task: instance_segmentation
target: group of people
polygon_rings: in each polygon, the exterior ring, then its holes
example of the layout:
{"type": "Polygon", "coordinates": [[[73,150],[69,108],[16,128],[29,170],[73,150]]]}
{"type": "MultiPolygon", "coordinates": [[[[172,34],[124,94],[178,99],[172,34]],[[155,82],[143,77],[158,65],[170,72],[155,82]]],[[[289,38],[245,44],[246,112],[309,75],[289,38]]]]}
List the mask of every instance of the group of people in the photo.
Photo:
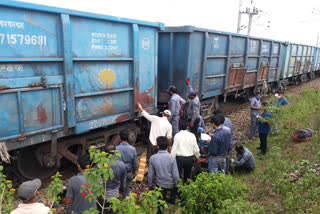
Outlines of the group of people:
{"type": "MultiPolygon", "coordinates": [[[[272,112],[270,111],[266,108],[268,104],[267,102],[263,102],[261,103],[260,99],[261,95],[260,92],[257,92],[255,97],[251,100],[250,104],[250,108],[251,122],[249,139],[254,139],[256,135],[257,129],[258,129],[259,136],[260,140],[260,146],[256,148],[262,151],[256,155],[265,155],[267,151],[267,139],[268,135],[271,131],[270,120],[272,117],[272,112]],[[262,111],[261,115],[260,111],[262,111]]],[[[280,91],[275,95],[278,99],[277,103],[270,103],[277,106],[278,107],[285,106],[289,105],[287,100],[284,96],[284,91],[280,91]]]]}
{"type": "MultiPolygon", "coordinates": [[[[172,86],[168,91],[171,96],[168,107],[169,109],[162,111],[161,116],[151,115],[138,103],[138,107],[141,111],[141,115],[147,119],[151,124],[148,149],[148,185],[150,190],[161,186],[163,199],[170,203],[175,203],[177,192],[177,185],[180,177],[185,184],[191,178],[193,162],[198,162],[201,157],[208,160],[208,171],[211,173],[218,173],[219,171],[226,174],[230,172],[230,164],[233,166],[234,170],[243,173],[249,172],[255,169],[255,161],[254,157],[247,147],[236,145],[237,159],[235,160],[231,159],[231,151],[234,146],[233,137],[233,128],[231,120],[225,116],[222,110],[216,110],[211,121],[213,129],[206,133],[206,128],[200,113],[200,101],[194,90],[189,93],[190,102],[188,108],[186,121],[182,116],[186,101],[178,95],[176,87],[172,86]]],[[[123,199],[130,194],[130,185],[138,170],[137,155],[135,147],[128,143],[129,132],[124,130],[119,133],[120,139],[119,145],[107,144],[104,151],[108,154],[114,153],[117,149],[120,153],[122,157],[113,164],[110,165],[114,173],[114,178],[107,181],[106,196],[107,201],[113,197],[119,198],[121,194],[123,199]]],[[[61,201],[67,205],[71,205],[68,213],[82,213],[92,207],[100,208],[95,201],[89,202],[85,197],[85,192],[81,192],[81,187],[88,184],[83,174],[88,165],[92,165],[88,154],[79,156],[78,161],[78,167],[79,173],[71,178],[68,183],[65,198],[61,201]]],[[[267,111],[265,102],[261,104],[260,97],[260,93],[256,93],[256,97],[251,100],[250,108],[251,110],[251,125],[249,138],[254,139],[257,128],[259,132],[261,155],[265,154],[267,150],[267,136],[271,129],[268,120],[272,117],[272,113],[267,111]]],[[[38,179],[22,183],[18,189],[18,196],[23,201],[11,214],[27,214],[29,213],[40,214],[49,212],[49,208],[40,203],[35,203],[37,192],[41,185],[41,181],[38,179]]],[[[279,100],[277,106],[287,105],[288,103],[284,97],[284,93],[280,90],[279,95],[279,100]]],[[[105,210],[104,213],[113,213],[112,210],[105,210]]],[[[102,203],[102,199],[98,199],[98,203],[102,203]]],[[[109,206],[108,202],[105,203],[109,206]]]]}

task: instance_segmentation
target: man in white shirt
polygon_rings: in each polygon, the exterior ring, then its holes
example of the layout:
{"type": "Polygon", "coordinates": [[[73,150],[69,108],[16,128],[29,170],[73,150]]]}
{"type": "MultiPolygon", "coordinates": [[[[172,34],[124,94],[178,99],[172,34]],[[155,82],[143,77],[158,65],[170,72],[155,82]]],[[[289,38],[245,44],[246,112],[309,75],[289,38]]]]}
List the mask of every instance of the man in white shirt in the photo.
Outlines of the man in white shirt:
{"type": "Polygon", "coordinates": [[[178,167],[180,178],[182,178],[182,170],[184,170],[184,174],[183,178],[184,184],[187,180],[187,179],[191,178],[192,167],[195,156],[197,159],[200,156],[199,149],[195,135],[187,130],[188,126],[188,125],[187,121],[180,121],[180,127],[181,131],[176,134],[174,138],[174,143],[172,148],[171,153],[176,159],[178,167]]]}
{"type": "Polygon", "coordinates": [[[151,126],[150,133],[149,137],[150,143],[148,147],[148,158],[152,155],[156,153],[157,153],[158,148],[156,139],[160,136],[164,136],[168,138],[169,147],[169,151],[171,150],[172,138],[172,126],[169,121],[170,115],[171,117],[171,113],[169,110],[165,110],[162,114],[162,117],[154,116],[156,115],[151,115],[143,109],[140,103],[137,103],[138,107],[141,111],[141,115],[151,122],[151,126]]]}
{"type": "Polygon", "coordinates": [[[17,208],[10,213],[13,214],[45,214],[49,213],[50,209],[51,208],[47,207],[42,203],[35,203],[35,199],[38,194],[38,189],[40,188],[41,184],[41,180],[39,179],[33,179],[35,180],[23,182],[19,187],[18,190],[18,197],[24,202],[19,204],[17,208]]]}

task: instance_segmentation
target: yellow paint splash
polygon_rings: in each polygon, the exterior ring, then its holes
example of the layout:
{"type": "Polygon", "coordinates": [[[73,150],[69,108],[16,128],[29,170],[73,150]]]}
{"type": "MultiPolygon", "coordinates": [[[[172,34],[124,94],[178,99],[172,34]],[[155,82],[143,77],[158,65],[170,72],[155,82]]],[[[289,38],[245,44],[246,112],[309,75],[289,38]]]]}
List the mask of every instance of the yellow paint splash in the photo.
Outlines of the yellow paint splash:
{"type": "Polygon", "coordinates": [[[116,76],[114,72],[112,72],[114,71],[110,69],[106,69],[104,70],[103,70],[99,73],[98,78],[101,84],[102,84],[109,88],[112,88],[112,86],[116,78],[116,76]]]}

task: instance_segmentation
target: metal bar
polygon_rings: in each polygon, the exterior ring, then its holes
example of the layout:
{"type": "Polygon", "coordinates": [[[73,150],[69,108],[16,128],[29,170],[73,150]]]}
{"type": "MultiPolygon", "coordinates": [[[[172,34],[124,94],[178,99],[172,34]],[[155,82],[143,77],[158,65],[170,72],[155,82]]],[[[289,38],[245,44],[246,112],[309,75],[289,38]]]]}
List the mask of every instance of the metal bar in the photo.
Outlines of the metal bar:
{"type": "Polygon", "coordinates": [[[289,58],[287,68],[287,72],[286,70],[287,75],[283,78],[288,78],[289,76],[291,62],[292,50],[292,44],[291,44],[287,46],[287,50],[288,49],[290,50],[288,51],[286,51],[286,58],[288,53],[289,52],[289,58]]]}
{"type": "Polygon", "coordinates": [[[228,86],[229,70],[230,66],[229,63],[230,65],[230,60],[231,46],[232,36],[230,35],[228,36],[227,51],[227,57],[228,55],[226,62],[226,68],[225,66],[226,74],[224,84],[224,90],[227,90],[228,86]]]}
{"type": "MultiPolygon", "coordinates": [[[[29,136],[42,133],[45,132],[54,131],[52,130],[61,129],[64,127],[61,125],[53,127],[52,127],[45,129],[43,129],[31,132],[25,133],[23,136],[29,136]]],[[[13,136],[3,137],[5,138],[0,138],[0,141],[2,141],[18,138],[22,136],[22,135],[11,135],[13,136]]]]}
{"type": "Polygon", "coordinates": [[[259,82],[260,68],[261,61],[262,51],[263,40],[261,38],[260,40],[259,51],[258,66],[257,71],[256,84],[260,83],[259,82]]]}
{"type": "Polygon", "coordinates": [[[155,102],[154,104],[156,109],[157,105],[158,101],[157,102],[158,96],[157,97],[158,93],[158,83],[157,85],[158,79],[158,42],[159,38],[158,31],[156,31],[155,34],[156,35],[155,38],[155,66],[154,65],[155,72],[154,85],[155,90],[154,91],[155,102]]]}
{"type": "Polygon", "coordinates": [[[75,94],[76,99],[77,98],[81,97],[96,96],[101,95],[112,94],[124,92],[130,91],[134,91],[134,88],[126,88],[122,89],[108,90],[103,91],[93,92],[92,92],[80,94],[75,94]]]}
{"type": "MultiPolygon", "coordinates": [[[[34,88],[41,84],[41,77],[39,76],[37,77],[28,77],[10,78],[6,78],[0,79],[0,85],[7,86],[11,89],[18,88],[34,88]]],[[[63,84],[64,81],[62,76],[46,76],[47,79],[46,79],[48,87],[51,85],[63,84]]]]}
{"type": "Polygon", "coordinates": [[[21,92],[19,91],[17,91],[17,96],[18,106],[19,122],[19,130],[20,134],[24,133],[24,123],[23,114],[22,107],[21,92]]]}
{"type": "Polygon", "coordinates": [[[245,72],[247,73],[255,73],[259,71],[257,70],[251,70],[249,71],[245,72]]]}
{"type": "Polygon", "coordinates": [[[173,75],[174,61],[173,59],[174,55],[173,50],[174,52],[174,36],[173,32],[170,32],[169,45],[169,73],[168,78],[169,82],[169,86],[173,85],[173,75]]]}
{"type": "Polygon", "coordinates": [[[54,89],[51,89],[52,95],[52,118],[53,118],[52,122],[52,126],[55,126],[56,124],[56,109],[55,94],[56,94],[54,89]]]}
{"type": "Polygon", "coordinates": [[[216,75],[206,76],[205,79],[207,79],[218,78],[226,76],[225,74],[218,74],[220,75],[216,75]]]}
{"type": "Polygon", "coordinates": [[[204,91],[205,85],[205,80],[206,74],[207,62],[208,56],[207,56],[209,40],[209,33],[207,32],[205,32],[204,37],[205,37],[204,41],[203,56],[203,61],[201,73],[201,78],[202,76],[200,87],[200,95],[204,95],[205,89],[204,91]]]}
{"type": "MultiPolygon", "coordinates": [[[[186,61],[187,63],[186,67],[187,75],[187,79],[191,77],[191,73],[194,71],[191,71],[191,65],[192,59],[191,61],[192,47],[191,48],[192,40],[192,33],[190,33],[187,41],[188,41],[187,53],[187,57],[186,61]]],[[[196,87],[194,84],[194,90],[196,90],[195,87],[196,87]]],[[[192,80],[191,81],[192,83],[192,80]]],[[[198,92],[199,94],[199,91],[198,92]]]]}
{"type": "Polygon", "coordinates": [[[59,57],[1,57],[0,60],[0,62],[4,63],[13,62],[46,62],[62,62],[63,60],[63,58],[59,57]]]}
{"type": "Polygon", "coordinates": [[[207,57],[208,59],[213,58],[226,58],[229,56],[225,55],[207,55],[207,57]]]}
{"type": "Polygon", "coordinates": [[[248,58],[258,58],[260,56],[258,55],[248,55],[248,58]]]}
{"type": "Polygon", "coordinates": [[[76,123],[75,116],[75,109],[74,88],[74,79],[73,70],[72,49],[72,41],[71,26],[70,19],[69,15],[65,14],[61,14],[63,43],[64,68],[65,86],[65,95],[67,110],[67,116],[66,114],[68,127],[74,127],[76,123]]]}
{"type": "MultiPolygon", "coordinates": [[[[7,90],[0,91],[0,94],[7,93],[15,93],[19,91],[25,92],[28,91],[42,90],[44,88],[42,87],[35,87],[33,88],[26,88],[20,89],[22,88],[10,89],[5,89],[7,90]]],[[[46,87],[49,88],[58,88],[61,86],[59,85],[53,85],[55,86],[46,87]]]]}
{"type": "Polygon", "coordinates": [[[119,57],[72,57],[73,61],[133,61],[133,58],[129,57],[125,58],[119,57]]]}
{"type": "Polygon", "coordinates": [[[133,49],[132,47],[133,53],[133,58],[132,71],[132,77],[131,79],[133,87],[131,90],[133,90],[132,97],[131,101],[132,103],[130,110],[130,114],[134,116],[134,112],[138,111],[137,107],[135,105],[136,99],[135,95],[141,93],[138,91],[136,91],[139,87],[136,86],[139,85],[139,27],[137,24],[133,24],[132,26],[133,32],[133,49]]]}
{"type": "Polygon", "coordinates": [[[274,42],[272,40],[270,50],[269,66],[267,77],[267,82],[269,82],[269,78],[271,67],[272,60],[273,56],[272,57],[273,53],[274,42]]]}
{"type": "Polygon", "coordinates": [[[61,114],[60,113],[61,117],[61,123],[64,127],[65,122],[64,111],[64,103],[63,96],[64,98],[63,93],[63,88],[64,87],[60,86],[60,102],[61,110],[60,108],[61,114]]]}

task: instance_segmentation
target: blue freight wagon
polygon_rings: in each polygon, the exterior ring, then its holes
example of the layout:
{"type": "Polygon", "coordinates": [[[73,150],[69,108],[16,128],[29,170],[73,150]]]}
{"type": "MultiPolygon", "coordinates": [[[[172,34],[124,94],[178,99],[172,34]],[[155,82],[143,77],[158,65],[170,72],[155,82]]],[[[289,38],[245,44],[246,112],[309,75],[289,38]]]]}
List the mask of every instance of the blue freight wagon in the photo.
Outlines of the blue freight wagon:
{"type": "Polygon", "coordinates": [[[280,69],[282,67],[286,44],[282,42],[236,34],[205,29],[198,28],[191,26],[185,26],[181,27],[168,27],[163,31],[159,33],[159,77],[158,84],[159,88],[158,92],[159,102],[164,104],[168,99],[168,95],[166,91],[170,85],[175,85],[182,96],[186,98],[190,88],[184,82],[190,78],[190,84],[202,100],[201,113],[203,117],[210,116],[217,103],[219,95],[224,95],[225,99],[229,95],[239,96],[241,94],[248,94],[250,89],[260,90],[267,85],[274,88],[274,84],[278,82],[280,78],[280,69]]]}
{"type": "Polygon", "coordinates": [[[77,155],[85,152],[89,145],[103,143],[111,139],[122,129],[128,129],[130,133],[130,138],[133,142],[137,134],[134,120],[137,116],[136,102],[141,102],[147,110],[154,111],[157,101],[157,64],[158,30],[163,29],[163,24],[147,22],[69,10],[13,1],[1,0],[0,6],[0,142],[5,142],[9,151],[20,149],[16,154],[18,171],[25,177],[29,178],[46,176],[60,166],[60,159],[64,157],[76,163],[77,155]]]}
{"type": "Polygon", "coordinates": [[[294,83],[307,81],[307,79],[312,78],[310,79],[314,78],[315,73],[314,72],[317,68],[316,69],[317,58],[317,54],[316,47],[305,45],[300,44],[288,43],[286,52],[284,68],[281,77],[281,79],[285,79],[288,81],[294,82],[294,83]]]}

